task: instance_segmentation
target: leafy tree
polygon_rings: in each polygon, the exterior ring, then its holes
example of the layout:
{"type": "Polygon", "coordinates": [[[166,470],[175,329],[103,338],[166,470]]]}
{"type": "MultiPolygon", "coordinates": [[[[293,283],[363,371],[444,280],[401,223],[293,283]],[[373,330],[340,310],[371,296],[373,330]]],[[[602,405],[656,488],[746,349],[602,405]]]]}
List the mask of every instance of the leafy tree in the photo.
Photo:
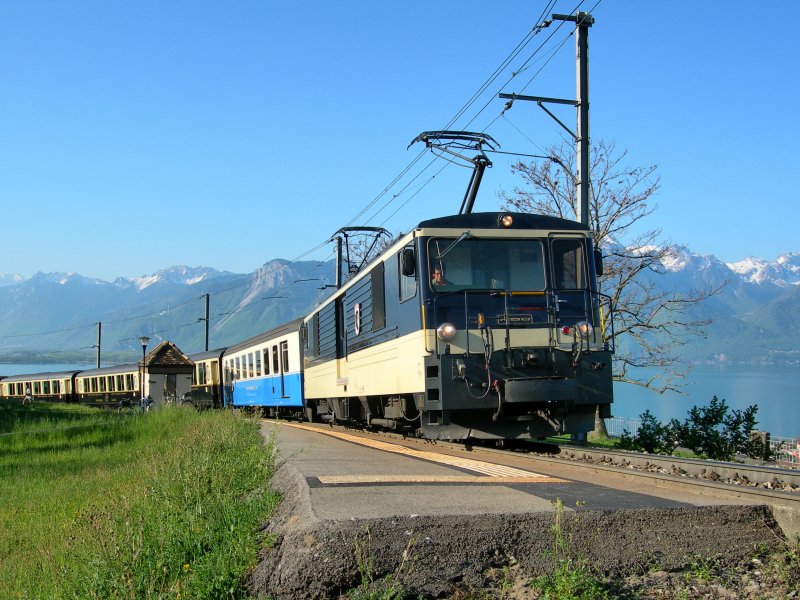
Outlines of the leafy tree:
{"type": "MultiPolygon", "coordinates": [[[[684,343],[686,333],[700,335],[709,321],[688,317],[688,309],[719,290],[701,289],[684,293],[660,288],[651,276],[665,273],[664,265],[676,254],[673,246],[660,240],[661,230],[646,228],[643,221],[657,209],[650,201],[661,185],[654,165],[632,167],[625,165],[627,151],[618,151],[612,142],[594,141],[591,151],[590,227],[594,232],[596,245],[604,251],[604,274],[599,280],[600,291],[611,297],[615,311],[616,352],[614,359],[614,379],[643,386],[657,391],[676,390],[677,381],[685,375],[675,351],[684,343]],[[638,367],[657,367],[659,374],[646,377],[639,375],[638,367]]],[[[547,150],[548,158],[513,164],[512,171],[522,176],[525,186],[515,188],[512,194],[500,193],[505,209],[576,219],[576,173],[575,148],[571,141],[563,140],[547,150]]]]}

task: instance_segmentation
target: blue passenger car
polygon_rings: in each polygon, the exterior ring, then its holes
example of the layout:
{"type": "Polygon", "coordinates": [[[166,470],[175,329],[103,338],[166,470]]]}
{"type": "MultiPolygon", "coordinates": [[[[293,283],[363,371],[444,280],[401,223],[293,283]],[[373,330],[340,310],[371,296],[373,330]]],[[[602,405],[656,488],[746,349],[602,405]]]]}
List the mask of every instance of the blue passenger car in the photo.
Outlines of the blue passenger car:
{"type": "Polygon", "coordinates": [[[302,319],[298,319],[228,348],[223,355],[223,382],[226,403],[238,407],[260,407],[271,414],[302,412],[304,404],[303,397],[303,368],[301,335],[302,319]]]}

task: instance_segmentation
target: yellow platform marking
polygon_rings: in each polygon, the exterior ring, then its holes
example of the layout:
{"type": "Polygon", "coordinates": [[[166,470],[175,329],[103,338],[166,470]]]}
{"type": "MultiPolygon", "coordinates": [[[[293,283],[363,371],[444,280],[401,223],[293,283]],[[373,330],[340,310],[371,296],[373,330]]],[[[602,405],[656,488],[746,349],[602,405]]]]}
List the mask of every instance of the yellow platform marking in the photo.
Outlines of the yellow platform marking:
{"type": "Polygon", "coordinates": [[[407,483],[421,484],[430,483],[440,484],[445,483],[480,484],[492,483],[513,484],[536,483],[563,483],[565,480],[533,473],[528,476],[507,477],[481,476],[433,476],[411,475],[365,475],[343,476],[317,476],[319,482],[326,485],[347,484],[407,483]]]}
{"type": "Polygon", "coordinates": [[[481,473],[481,477],[470,476],[442,477],[381,475],[326,477],[319,477],[320,483],[404,482],[468,482],[485,483],[490,481],[494,483],[567,483],[567,480],[540,474],[513,467],[499,465],[472,459],[413,449],[399,445],[361,437],[339,431],[322,429],[301,424],[284,422],[283,425],[323,434],[361,445],[414,458],[481,473]]]}

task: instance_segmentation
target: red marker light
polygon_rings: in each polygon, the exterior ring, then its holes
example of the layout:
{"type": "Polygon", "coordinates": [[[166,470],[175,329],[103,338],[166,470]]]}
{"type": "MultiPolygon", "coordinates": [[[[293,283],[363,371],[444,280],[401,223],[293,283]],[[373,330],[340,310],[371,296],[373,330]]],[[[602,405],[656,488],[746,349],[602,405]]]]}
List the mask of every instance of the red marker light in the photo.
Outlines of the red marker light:
{"type": "Polygon", "coordinates": [[[571,334],[571,330],[569,326],[563,326],[561,332],[562,330],[562,334],[567,335],[571,334]]]}

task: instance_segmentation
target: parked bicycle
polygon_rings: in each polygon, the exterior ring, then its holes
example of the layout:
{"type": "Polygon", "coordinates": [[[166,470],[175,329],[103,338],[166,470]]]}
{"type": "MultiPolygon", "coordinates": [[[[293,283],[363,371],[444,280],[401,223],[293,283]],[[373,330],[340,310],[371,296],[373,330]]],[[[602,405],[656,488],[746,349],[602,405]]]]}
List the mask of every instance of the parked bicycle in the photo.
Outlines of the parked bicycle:
{"type": "Polygon", "coordinates": [[[187,392],[179,397],[176,395],[170,395],[165,397],[165,404],[168,406],[174,406],[186,408],[195,408],[191,398],[191,394],[187,392]]]}
{"type": "Polygon", "coordinates": [[[131,399],[126,397],[121,399],[117,405],[117,412],[121,414],[132,414],[135,409],[133,403],[131,399]]]}

